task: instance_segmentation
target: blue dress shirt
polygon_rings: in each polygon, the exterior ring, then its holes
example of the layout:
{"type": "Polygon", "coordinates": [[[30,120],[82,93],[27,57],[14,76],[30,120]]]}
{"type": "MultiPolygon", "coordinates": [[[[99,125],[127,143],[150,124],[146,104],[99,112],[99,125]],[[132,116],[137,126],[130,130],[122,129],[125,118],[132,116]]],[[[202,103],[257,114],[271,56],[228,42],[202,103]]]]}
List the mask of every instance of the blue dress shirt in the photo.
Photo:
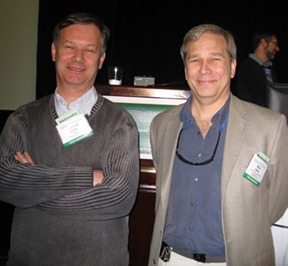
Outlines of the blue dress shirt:
{"type": "Polygon", "coordinates": [[[190,165],[183,162],[175,155],[167,216],[164,232],[163,241],[172,247],[175,252],[190,253],[199,253],[212,256],[225,255],[225,246],[223,237],[221,211],[221,176],[224,145],[227,126],[225,122],[229,112],[230,96],[225,104],[211,119],[212,124],[204,140],[202,134],[191,112],[192,95],[184,106],[179,118],[183,125],[183,131],[179,140],[179,153],[186,159],[194,163],[200,163],[210,159],[216,146],[221,126],[224,126],[220,136],[219,144],[213,161],[206,165],[190,165]]]}

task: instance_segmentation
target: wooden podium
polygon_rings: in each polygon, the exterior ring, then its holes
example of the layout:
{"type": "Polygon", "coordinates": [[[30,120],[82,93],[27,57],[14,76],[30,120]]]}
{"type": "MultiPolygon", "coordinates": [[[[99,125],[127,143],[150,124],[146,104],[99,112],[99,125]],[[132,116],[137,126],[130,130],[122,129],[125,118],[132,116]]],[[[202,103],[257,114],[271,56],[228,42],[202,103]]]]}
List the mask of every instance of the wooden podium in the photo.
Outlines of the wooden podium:
{"type": "MultiPolygon", "coordinates": [[[[156,178],[156,174],[153,165],[152,157],[150,158],[141,158],[140,154],[140,162],[141,168],[139,190],[135,205],[130,215],[129,227],[130,231],[129,240],[130,264],[132,266],[147,266],[148,262],[150,243],[152,234],[155,215],[156,178]]],[[[150,101],[161,101],[163,103],[175,100],[175,105],[184,102],[191,94],[190,90],[186,90],[174,88],[137,87],[136,87],[101,85],[95,85],[97,91],[105,97],[116,96],[116,98],[119,96],[128,99],[131,97],[131,99],[139,98],[144,99],[146,103],[150,101]]]]}

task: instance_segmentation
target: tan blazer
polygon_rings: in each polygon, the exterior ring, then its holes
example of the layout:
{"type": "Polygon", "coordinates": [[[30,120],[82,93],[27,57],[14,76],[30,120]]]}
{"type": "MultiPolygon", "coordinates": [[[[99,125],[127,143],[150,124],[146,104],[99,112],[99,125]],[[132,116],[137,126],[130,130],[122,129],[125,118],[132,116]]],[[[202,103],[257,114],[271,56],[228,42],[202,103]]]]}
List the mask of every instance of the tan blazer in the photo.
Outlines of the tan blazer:
{"type": "MultiPolygon", "coordinates": [[[[288,205],[288,134],[286,120],[284,116],[276,112],[242,101],[231,94],[231,98],[223,158],[221,186],[222,202],[222,223],[226,252],[226,261],[229,266],[267,266],[274,265],[274,253],[272,236],[270,226],[282,216],[288,205]],[[253,155],[261,151],[270,158],[268,169],[259,188],[242,176],[253,155]]],[[[157,175],[156,182],[156,214],[149,261],[149,266],[157,265],[167,211],[169,196],[172,170],[177,140],[182,124],[178,119],[183,105],[168,110],[155,117],[151,125],[151,142],[153,159],[157,175]]]]}

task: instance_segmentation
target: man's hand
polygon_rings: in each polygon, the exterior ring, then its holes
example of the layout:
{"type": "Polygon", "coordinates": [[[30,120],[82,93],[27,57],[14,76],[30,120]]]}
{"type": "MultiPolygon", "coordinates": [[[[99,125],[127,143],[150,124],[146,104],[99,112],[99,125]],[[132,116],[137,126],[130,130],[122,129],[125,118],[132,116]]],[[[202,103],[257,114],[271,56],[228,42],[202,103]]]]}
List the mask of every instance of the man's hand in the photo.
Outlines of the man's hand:
{"type": "Polygon", "coordinates": [[[93,186],[95,186],[97,184],[101,183],[104,177],[103,174],[104,173],[100,170],[93,170],[93,186]]]}
{"type": "Polygon", "coordinates": [[[20,153],[22,152],[17,152],[17,154],[13,157],[21,163],[23,164],[28,163],[29,163],[34,166],[35,166],[35,164],[30,155],[28,152],[24,152],[24,154],[20,153]]]}

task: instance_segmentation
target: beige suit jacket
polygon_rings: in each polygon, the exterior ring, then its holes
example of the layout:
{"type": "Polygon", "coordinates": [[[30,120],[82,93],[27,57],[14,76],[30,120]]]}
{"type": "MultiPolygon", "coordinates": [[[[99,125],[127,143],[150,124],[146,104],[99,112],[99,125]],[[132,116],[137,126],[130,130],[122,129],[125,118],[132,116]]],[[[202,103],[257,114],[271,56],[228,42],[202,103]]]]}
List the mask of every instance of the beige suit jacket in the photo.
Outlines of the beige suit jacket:
{"type": "MultiPolygon", "coordinates": [[[[284,116],[276,112],[242,101],[231,94],[231,98],[222,166],[221,189],[222,223],[226,252],[226,261],[229,266],[267,266],[274,265],[274,252],[272,236],[270,226],[282,216],[288,205],[288,138],[287,123],[284,116]],[[253,155],[261,151],[270,158],[267,171],[259,187],[244,178],[243,174],[250,162],[253,155]]],[[[153,159],[157,175],[156,182],[156,214],[149,261],[149,266],[157,265],[167,211],[173,165],[177,140],[182,124],[179,120],[179,115],[184,105],[182,105],[170,109],[160,114],[153,119],[151,126],[151,142],[153,159]]]]}

